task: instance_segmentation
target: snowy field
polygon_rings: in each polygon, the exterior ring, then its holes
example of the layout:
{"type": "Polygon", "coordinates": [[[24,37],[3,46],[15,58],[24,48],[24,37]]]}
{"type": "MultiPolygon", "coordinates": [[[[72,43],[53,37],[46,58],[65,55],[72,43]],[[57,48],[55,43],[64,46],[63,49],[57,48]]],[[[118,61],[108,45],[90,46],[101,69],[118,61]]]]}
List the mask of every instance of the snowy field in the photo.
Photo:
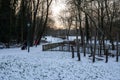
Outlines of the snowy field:
{"type": "Polygon", "coordinates": [[[4,49],[0,49],[0,80],[120,80],[120,60],[119,58],[119,62],[114,61],[117,59],[109,57],[109,59],[108,63],[105,63],[105,61],[97,61],[97,59],[95,63],[92,63],[92,60],[87,57],[89,56],[83,57],[82,53],[81,55],[81,62],[77,61],[77,59],[76,54],[74,59],[71,58],[71,52],[65,52],[53,51],[55,52],[47,51],[42,52],[42,47],[40,44],[37,48],[35,47],[30,48],[30,53],[27,52],[27,50],[21,50],[20,48],[4,49]]]}
{"type": "Polygon", "coordinates": [[[94,63],[87,57],[82,57],[82,61],[81,62],[77,61],[77,58],[73,59],[71,59],[71,53],[69,52],[42,52],[41,50],[41,46],[39,46],[36,48],[34,47],[29,50],[31,50],[30,53],[27,53],[27,51],[21,51],[20,48],[10,49],[1,49],[0,52],[0,80],[120,80],[120,62],[115,62],[115,58],[109,58],[109,62],[107,63],[106,63],[103,61],[97,61],[94,63]]]}

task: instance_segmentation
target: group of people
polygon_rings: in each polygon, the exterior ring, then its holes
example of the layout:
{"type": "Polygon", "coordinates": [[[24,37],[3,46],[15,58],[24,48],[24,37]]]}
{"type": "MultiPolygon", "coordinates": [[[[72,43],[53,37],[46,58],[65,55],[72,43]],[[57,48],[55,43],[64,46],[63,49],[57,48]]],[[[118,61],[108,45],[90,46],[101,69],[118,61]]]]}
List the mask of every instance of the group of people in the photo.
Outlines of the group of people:
{"type": "Polygon", "coordinates": [[[22,44],[21,50],[26,50],[27,48],[27,41],[24,41],[23,46],[22,44]]]}
{"type": "Polygon", "coordinates": [[[38,42],[39,44],[38,40],[36,40],[35,39],[34,44],[37,48],[38,42]]]}
{"type": "MultiPolygon", "coordinates": [[[[21,50],[26,50],[27,48],[27,41],[24,41],[23,46],[22,44],[21,50]]],[[[37,47],[38,43],[38,40],[35,40],[33,44],[37,47]]]]}

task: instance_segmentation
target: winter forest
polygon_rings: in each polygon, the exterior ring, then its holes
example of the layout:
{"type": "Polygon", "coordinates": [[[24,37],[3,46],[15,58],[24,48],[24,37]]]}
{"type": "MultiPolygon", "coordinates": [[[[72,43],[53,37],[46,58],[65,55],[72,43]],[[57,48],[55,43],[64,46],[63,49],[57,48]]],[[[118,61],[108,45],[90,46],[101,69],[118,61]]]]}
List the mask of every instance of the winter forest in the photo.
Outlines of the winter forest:
{"type": "Polygon", "coordinates": [[[0,80],[120,80],[120,22],[120,0],[0,0],[0,80]]]}

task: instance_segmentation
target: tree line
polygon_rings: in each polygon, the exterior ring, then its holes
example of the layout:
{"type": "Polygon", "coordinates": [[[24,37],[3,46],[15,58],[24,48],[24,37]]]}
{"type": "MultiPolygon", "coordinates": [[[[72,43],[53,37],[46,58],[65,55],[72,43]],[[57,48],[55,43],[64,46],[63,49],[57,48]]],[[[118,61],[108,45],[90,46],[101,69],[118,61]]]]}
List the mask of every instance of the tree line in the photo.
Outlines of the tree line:
{"type": "Polygon", "coordinates": [[[64,25],[66,25],[67,32],[67,36],[69,36],[69,32],[72,27],[75,26],[76,31],[77,47],[77,52],[79,62],[80,60],[80,53],[79,48],[81,43],[81,47],[82,46],[84,52],[84,56],[86,56],[86,51],[87,45],[90,45],[90,43],[93,39],[94,37],[94,44],[95,45],[91,46],[91,56],[93,56],[93,62],[95,61],[95,57],[96,51],[97,46],[96,45],[98,40],[100,47],[100,51],[99,55],[101,56],[102,52],[101,51],[102,48],[104,48],[104,53],[106,53],[105,46],[106,48],[105,41],[106,39],[109,40],[112,46],[112,49],[115,49],[114,41],[118,41],[118,38],[120,41],[120,36],[116,37],[116,35],[120,34],[120,0],[70,0],[66,2],[68,6],[68,8],[67,9],[63,11],[64,15],[60,16],[60,18],[63,22],[64,25]],[[80,45],[79,43],[78,36],[81,36],[81,40],[80,45]]]}
{"type": "Polygon", "coordinates": [[[49,22],[53,23],[53,20],[49,17],[50,13],[50,8],[52,1],[53,0],[0,0],[0,42],[6,43],[10,44],[12,41],[16,41],[18,43],[23,43],[26,39],[27,41],[28,32],[29,34],[29,38],[31,47],[33,44],[34,40],[36,40],[40,41],[45,31],[47,26],[48,26],[49,22]]]}

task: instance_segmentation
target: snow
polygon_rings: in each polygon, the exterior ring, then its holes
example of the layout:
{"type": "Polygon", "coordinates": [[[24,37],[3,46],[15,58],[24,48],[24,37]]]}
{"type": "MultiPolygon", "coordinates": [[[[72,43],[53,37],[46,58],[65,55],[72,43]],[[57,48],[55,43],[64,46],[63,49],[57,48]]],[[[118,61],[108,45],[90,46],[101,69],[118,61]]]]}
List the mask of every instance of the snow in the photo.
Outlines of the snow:
{"type": "Polygon", "coordinates": [[[46,36],[46,41],[51,43],[62,42],[63,42],[63,39],[51,36],[46,36]]]}
{"type": "MultiPolygon", "coordinates": [[[[120,80],[120,62],[116,62],[116,58],[115,57],[113,58],[109,57],[108,63],[105,63],[105,60],[101,61],[96,60],[95,64],[94,62],[93,64],[91,59],[89,59],[88,54],[85,58],[81,52],[81,61],[77,61],[76,53],[75,52],[75,57],[73,60],[71,57],[71,52],[67,52],[51,51],[42,51],[42,45],[38,45],[40,46],[30,48],[30,52],[28,54],[27,50],[22,50],[19,48],[4,49],[0,49],[0,80],[120,80]]],[[[60,38],[59,42],[61,40],[60,38]]],[[[118,60],[120,61],[120,59],[118,60]]]]}

